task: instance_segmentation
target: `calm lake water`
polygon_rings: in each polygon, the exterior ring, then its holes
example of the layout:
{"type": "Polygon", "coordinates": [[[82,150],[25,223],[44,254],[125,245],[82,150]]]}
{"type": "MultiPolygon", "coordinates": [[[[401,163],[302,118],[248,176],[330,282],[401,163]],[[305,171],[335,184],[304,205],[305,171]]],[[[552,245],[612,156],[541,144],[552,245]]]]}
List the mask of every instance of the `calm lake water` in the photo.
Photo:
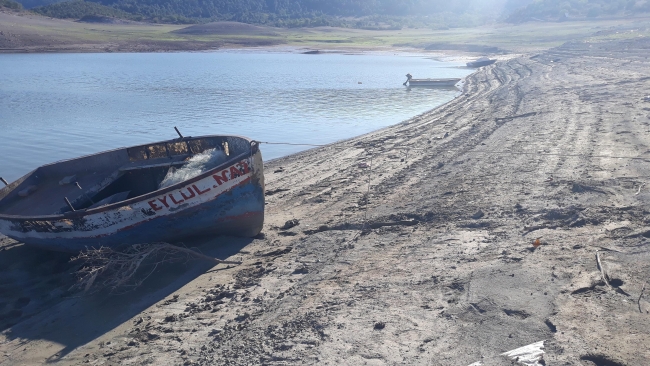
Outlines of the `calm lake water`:
{"type": "MultiPolygon", "coordinates": [[[[320,144],[332,142],[395,124],[453,99],[459,91],[444,89],[408,89],[402,86],[408,71],[416,77],[463,77],[471,72],[457,63],[438,62],[418,55],[355,55],[333,54],[308,55],[289,53],[231,51],[204,53],[108,54],[0,54],[0,145],[2,149],[0,176],[12,181],[43,164],[109,149],[178,137],[172,127],[177,126],[184,135],[233,134],[248,136],[257,140],[320,144]]],[[[266,161],[308,148],[296,146],[262,145],[262,152],[266,161]]]]}

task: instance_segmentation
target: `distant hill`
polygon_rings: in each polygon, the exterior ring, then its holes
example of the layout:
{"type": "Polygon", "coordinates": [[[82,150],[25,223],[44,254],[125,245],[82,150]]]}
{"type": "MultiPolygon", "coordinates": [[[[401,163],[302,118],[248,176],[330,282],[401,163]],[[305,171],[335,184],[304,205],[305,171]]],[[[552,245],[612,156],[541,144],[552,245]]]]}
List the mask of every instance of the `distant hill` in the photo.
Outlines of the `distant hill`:
{"type": "Polygon", "coordinates": [[[100,19],[104,17],[132,20],[140,20],[142,17],[111,7],[92,2],[89,2],[77,0],[78,1],[61,2],[42,7],[36,9],[38,13],[43,15],[57,18],[72,19],[90,19],[93,17],[100,19]]]}
{"type": "Polygon", "coordinates": [[[30,9],[35,7],[44,6],[64,1],[67,1],[65,0],[15,0],[22,4],[22,6],[26,9],[30,9]]]}
{"type": "Polygon", "coordinates": [[[22,4],[12,0],[0,0],[0,9],[4,8],[7,9],[15,10],[19,10],[23,9],[23,8],[22,4]]]}
{"type": "Polygon", "coordinates": [[[646,0],[591,0],[587,1],[583,0],[537,0],[515,11],[507,17],[506,22],[519,23],[532,20],[536,20],[559,21],[572,19],[606,17],[631,15],[650,12],[650,1],[646,0]]]}
{"type": "Polygon", "coordinates": [[[218,21],[228,21],[284,27],[335,26],[375,29],[398,29],[404,26],[413,27],[453,27],[472,26],[500,20],[516,23],[539,19],[555,21],[564,19],[633,14],[650,11],[650,0],[412,0],[87,0],[76,0],[61,2],[57,0],[19,0],[25,8],[50,17],[78,19],[87,16],[102,16],[150,22],[177,23],[204,23],[218,21]]]}
{"type": "Polygon", "coordinates": [[[111,12],[107,9],[88,4],[96,4],[130,14],[129,19],[138,18],[148,21],[157,22],[204,23],[210,21],[231,21],[289,27],[296,26],[321,26],[330,25],[364,27],[368,28],[384,26],[417,25],[427,26],[435,23],[444,26],[469,25],[497,17],[506,0],[307,0],[96,0],[88,1],[78,0],[62,2],[58,0],[19,0],[27,8],[33,8],[35,12],[58,18],[72,18],[85,15],[106,15],[111,12]],[[440,24],[443,19],[447,24],[440,24]],[[492,3],[499,4],[495,8],[492,3]]]}
{"type": "Polygon", "coordinates": [[[506,18],[516,11],[523,9],[527,6],[535,1],[536,0],[507,0],[503,7],[502,16],[502,18],[506,18]]]}

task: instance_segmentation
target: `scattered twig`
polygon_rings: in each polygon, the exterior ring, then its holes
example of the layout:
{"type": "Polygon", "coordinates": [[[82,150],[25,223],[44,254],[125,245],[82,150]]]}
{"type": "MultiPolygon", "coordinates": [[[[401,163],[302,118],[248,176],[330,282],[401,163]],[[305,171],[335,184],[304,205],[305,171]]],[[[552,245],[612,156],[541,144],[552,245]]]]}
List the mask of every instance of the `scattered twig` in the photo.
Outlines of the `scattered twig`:
{"type": "Polygon", "coordinates": [[[606,273],[605,272],[600,259],[599,252],[597,249],[596,254],[597,266],[601,273],[601,275],[606,285],[611,288],[612,287],[609,282],[609,279],[606,273]]]}
{"type": "Polygon", "coordinates": [[[540,224],[542,225],[524,226],[523,230],[524,232],[525,233],[521,236],[525,236],[530,233],[534,231],[545,229],[555,229],[560,226],[556,225],[546,224],[540,224]]]}
{"type": "Polygon", "coordinates": [[[192,259],[206,260],[215,264],[240,264],[240,262],[224,261],[205,255],[191,249],[164,243],[133,244],[122,251],[117,251],[107,247],[93,248],[82,252],[71,260],[82,262],[82,267],[77,272],[77,282],[70,288],[87,292],[91,290],[97,291],[108,288],[113,293],[116,289],[135,288],[141,285],[156,269],[160,264],[192,259]],[[150,268],[146,275],[135,276],[144,267],[150,268]]]}
{"type": "Polygon", "coordinates": [[[634,194],[637,195],[640,193],[640,192],[642,188],[643,187],[644,187],[646,183],[644,183],[640,185],[636,193],[634,194]]]}
{"type": "Polygon", "coordinates": [[[638,299],[637,302],[638,308],[640,313],[642,313],[642,311],[640,303],[642,297],[645,289],[646,285],[644,284],[638,299]]]}
{"type": "Polygon", "coordinates": [[[607,251],[611,252],[627,254],[625,252],[613,249],[600,246],[595,246],[598,248],[603,251],[607,251]]]}
{"type": "Polygon", "coordinates": [[[508,121],[519,118],[523,118],[536,115],[539,113],[537,112],[529,112],[531,113],[526,113],[524,114],[511,116],[499,118],[495,118],[496,123],[497,122],[502,121],[508,121]]]}

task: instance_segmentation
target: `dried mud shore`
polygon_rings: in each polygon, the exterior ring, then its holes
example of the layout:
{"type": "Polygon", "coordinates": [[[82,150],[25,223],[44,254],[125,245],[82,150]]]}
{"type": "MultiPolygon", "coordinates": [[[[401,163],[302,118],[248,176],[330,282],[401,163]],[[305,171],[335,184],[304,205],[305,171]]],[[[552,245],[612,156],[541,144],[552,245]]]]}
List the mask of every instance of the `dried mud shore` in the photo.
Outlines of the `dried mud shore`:
{"type": "Polygon", "coordinates": [[[507,365],[517,363],[500,353],[543,340],[545,365],[650,365],[650,288],[641,293],[650,276],[650,204],[650,102],[643,100],[650,88],[650,40],[642,39],[598,44],[577,43],[491,65],[468,77],[463,94],[446,105],[395,126],[346,141],[267,163],[267,211],[263,239],[220,238],[191,243],[207,254],[244,262],[237,266],[186,263],[160,269],[141,289],[121,296],[66,294],[66,263],[59,257],[4,240],[0,257],[2,268],[0,323],[13,323],[0,334],[0,365],[52,363],[78,365],[151,364],[155,365],[344,364],[507,365]],[[597,251],[603,271],[596,266],[597,251]]]}

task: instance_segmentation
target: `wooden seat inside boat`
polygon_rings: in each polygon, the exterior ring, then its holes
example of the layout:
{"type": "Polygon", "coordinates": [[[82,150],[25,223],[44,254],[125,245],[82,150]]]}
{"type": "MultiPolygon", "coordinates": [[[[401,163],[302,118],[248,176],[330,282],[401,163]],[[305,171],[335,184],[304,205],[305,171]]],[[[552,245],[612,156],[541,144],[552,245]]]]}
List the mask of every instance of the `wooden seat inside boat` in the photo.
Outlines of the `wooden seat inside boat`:
{"type": "Polygon", "coordinates": [[[187,160],[192,156],[188,154],[186,155],[182,155],[176,156],[169,158],[160,158],[148,160],[142,160],[138,161],[130,162],[119,168],[120,171],[129,171],[143,169],[147,169],[164,167],[179,166],[186,164],[187,160]]]}
{"type": "Polygon", "coordinates": [[[29,178],[29,186],[34,187],[33,191],[24,197],[19,196],[9,199],[3,200],[1,210],[3,214],[23,216],[32,215],[51,215],[61,213],[62,208],[66,206],[64,199],[66,197],[73,201],[85,190],[82,189],[97,186],[103,180],[110,176],[110,172],[78,172],[75,176],[75,181],[68,184],[59,184],[64,177],[53,177],[39,176],[40,172],[38,168],[36,171],[32,172],[29,178]],[[77,186],[77,182],[81,188],[82,187],[81,191],[77,186]]]}

